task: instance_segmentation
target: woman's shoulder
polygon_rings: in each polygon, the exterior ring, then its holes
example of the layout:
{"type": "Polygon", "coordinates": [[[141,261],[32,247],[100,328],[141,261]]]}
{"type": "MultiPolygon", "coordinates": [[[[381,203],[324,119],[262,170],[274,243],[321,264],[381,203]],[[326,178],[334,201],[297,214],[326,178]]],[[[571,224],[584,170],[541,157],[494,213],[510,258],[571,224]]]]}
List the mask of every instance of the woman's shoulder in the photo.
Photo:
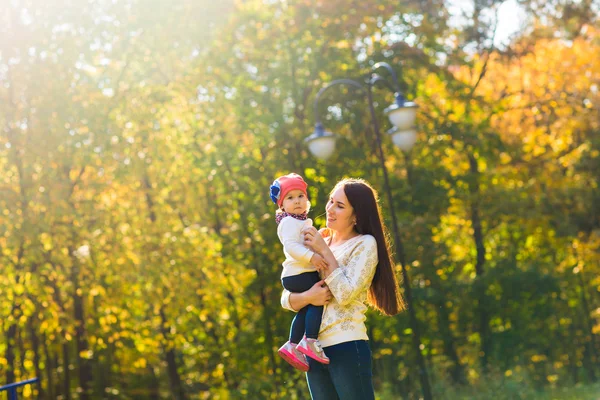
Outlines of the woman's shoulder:
{"type": "Polygon", "coordinates": [[[345,247],[352,249],[364,248],[377,248],[377,244],[376,240],[372,235],[368,234],[360,234],[353,238],[348,241],[347,244],[350,245],[345,247]]]}
{"type": "Polygon", "coordinates": [[[362,243],[369,245],[374,244],[376,244],[376,240],[373,235],[367,234],[361,234],[363,235],[359,235],[358,240],[359,241],[362,243]]]}

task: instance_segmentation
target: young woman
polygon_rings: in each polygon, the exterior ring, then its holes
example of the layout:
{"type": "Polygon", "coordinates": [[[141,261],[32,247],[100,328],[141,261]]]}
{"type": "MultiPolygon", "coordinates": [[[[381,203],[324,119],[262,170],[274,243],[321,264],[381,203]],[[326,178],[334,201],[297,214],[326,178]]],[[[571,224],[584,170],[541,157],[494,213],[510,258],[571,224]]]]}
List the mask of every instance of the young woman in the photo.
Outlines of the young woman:
{"type": "Polygon", "coordinates": [[[310,370],[306,373],[312,400],[364,400],[375,399],[372,382],[371,355],[365,323],[366,303],[386,315],[394,315],[406,308],[400,295],[378,202],[376,191],[365,181],[360,179],[344,179],[334,187],[327,205],[327,228],[319,232],[312,226],[304,231],[305,245],[323,257],[328,265],[322,272],[325,286],[319,282],[303,293],[294,293],[284,290],[281,301],[284,307],[293,311],[301,309],[309,304],[318,305],[326,304],[318,337],[325,353],[330,361],[329,366],[309,359],[310,370]]]}

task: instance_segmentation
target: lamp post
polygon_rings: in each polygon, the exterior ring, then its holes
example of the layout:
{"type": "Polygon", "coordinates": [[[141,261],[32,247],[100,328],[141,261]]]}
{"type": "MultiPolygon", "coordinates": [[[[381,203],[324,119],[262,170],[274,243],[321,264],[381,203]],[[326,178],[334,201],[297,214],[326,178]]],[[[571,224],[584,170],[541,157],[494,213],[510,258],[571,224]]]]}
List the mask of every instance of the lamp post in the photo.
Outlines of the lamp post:
{"type": "Polygon", "coordinates": [[[401,267],[403,289],[407,304],[412,337],[413,348],[416,354],[418,364],[420,381],[424,399],[428,400],[432,398],[431,390],[424,358],[421,352],[421,342],[417,319],[413,304],[412,293],[407,269],[403,244],[399,232],[397,220],[393,205],[393,201],[382,143],[382,137],[376,115],[372,95],[372,88],[379,83],[383,84],[395,93],[395,102],[384,110],[394,127],[388,132],[394,144],[403,151],[410,151],[416,140],[416,130],[414,125],[417,105],[412,102],[407,102],[401,92],[395,71],[390,65],[384,62],[374,64],[368,77],[364,83],[351,79],[336,79],[318,91],[314,103],[314,112],[316,121],[314,133],[305,139],[309,149],[314,156],[321,159],[326,159],[332,155],[335,150],[336,135],[324,129],[318,113],[318,104],[320,99],[327,90],[338,85],[347,85],[357,88],[366,95],[377,144],[377,154],[384,177],[384,185],[390,210],[397,258],[401,267]],[[386,68],[392,78],[392,84],[381,76],[375,73],[380,68],[386,68]]]}

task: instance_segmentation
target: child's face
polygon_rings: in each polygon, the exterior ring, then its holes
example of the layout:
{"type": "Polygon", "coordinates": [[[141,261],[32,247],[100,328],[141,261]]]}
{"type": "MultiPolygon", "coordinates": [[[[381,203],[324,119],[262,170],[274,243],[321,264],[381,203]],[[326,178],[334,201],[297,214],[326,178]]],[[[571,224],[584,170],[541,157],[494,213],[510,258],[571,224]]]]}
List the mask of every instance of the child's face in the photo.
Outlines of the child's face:
{"type": "Polygon", "coordinates": [[[299,190],[290,190],[286,195],[282,203],[282,207],[285,212],[295,214],[301,214],[308,210],[308,201],[307,197],[303,191],[299,190]]]}

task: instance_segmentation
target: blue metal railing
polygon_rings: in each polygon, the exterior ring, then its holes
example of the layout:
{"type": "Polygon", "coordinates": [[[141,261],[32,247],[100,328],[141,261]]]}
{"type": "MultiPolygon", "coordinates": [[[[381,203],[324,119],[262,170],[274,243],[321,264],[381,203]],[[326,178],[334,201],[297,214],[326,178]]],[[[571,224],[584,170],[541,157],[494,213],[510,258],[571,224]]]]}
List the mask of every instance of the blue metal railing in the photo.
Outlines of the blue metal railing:
{"type": "Polygon", "coordinates": [[[25,381],[9,384],[4,386],[0,386],[0,392],[4,391],[8,391],[8,400],[17,400],[17,388],[23,386],[39,382],[39,378],[34,378],[25,381]]]}

